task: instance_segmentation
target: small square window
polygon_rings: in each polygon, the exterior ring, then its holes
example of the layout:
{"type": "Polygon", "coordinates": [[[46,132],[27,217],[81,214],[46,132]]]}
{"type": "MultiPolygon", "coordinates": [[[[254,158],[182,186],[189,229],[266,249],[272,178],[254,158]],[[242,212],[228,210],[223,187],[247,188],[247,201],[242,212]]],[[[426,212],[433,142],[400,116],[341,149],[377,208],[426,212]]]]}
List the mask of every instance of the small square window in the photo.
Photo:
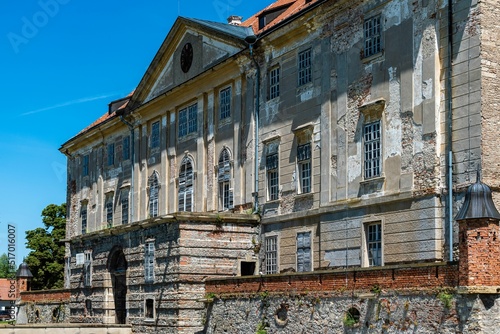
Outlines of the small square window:
{"type": "Polygon", "coordinates": [[[311,49],[309,49],[299,53],[298,58],[298,85],[301,86],[312,81],[311,55],[311,49]]]}
{"type": "Polygon", "coordinates": [[[365,20],[364,23],[364,56],[369,57],[378,53],[381,52],[381,17],[382,16],[378,15],[365,20]]]}

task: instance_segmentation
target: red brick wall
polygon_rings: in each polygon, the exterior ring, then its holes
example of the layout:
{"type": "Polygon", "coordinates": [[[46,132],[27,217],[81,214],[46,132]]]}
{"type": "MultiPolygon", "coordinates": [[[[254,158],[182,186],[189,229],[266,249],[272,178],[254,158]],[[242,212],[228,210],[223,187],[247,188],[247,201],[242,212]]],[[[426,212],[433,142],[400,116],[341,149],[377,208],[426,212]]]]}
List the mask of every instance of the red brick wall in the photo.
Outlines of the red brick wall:
{"type": "Polygon", "coordinates": [[[345,271],[338,270],[330,271],[321,271],[305,273],[292,273],[260,276],[235,277],[224,279],[211,279],[206,281],[206,292],[218,294],[249,293],[257,293],[262,291],[275,292],[317,292],[342,291],[348,289],[365,290],[370,291],[375,285],[382,289],[442,288],[455,288],[458,283],[458,264],[433,263],[431,264],[403,265],[374,268],[358,268],[345,271]]]}
{"type": "Polygon", "coordinates": [[[21,292],[21,302],[46,302],[55,301],[53,302],[68,301],[69,303],[70,297],[70,289],[58,289],[56,290],[47,290],[31,291],[21,292]]]}
{"type": "Polygon", "coordinates": [[[459,269],[460,273],[460,286],[496,286],[500,285],[500,275],[497,274],[500,270],[500,238],[498,221],[486,219],[475,219],[475,220],[460,221],[460,230],[459,234],[460,242],[459,246],[460,258],[460,265],[459,269]]]}

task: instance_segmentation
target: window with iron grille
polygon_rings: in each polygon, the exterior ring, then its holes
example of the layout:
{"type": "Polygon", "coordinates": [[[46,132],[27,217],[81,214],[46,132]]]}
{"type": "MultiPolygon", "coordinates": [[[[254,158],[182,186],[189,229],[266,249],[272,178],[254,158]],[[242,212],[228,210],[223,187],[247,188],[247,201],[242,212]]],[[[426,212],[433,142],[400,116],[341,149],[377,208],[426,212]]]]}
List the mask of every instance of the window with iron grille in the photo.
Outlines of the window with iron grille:
{"type": "Polygon", "coordinates": [[[149,191],[149,215],[150,217],[154,217],[158,216],[159,194],[159,184],[158,175],[156,171],[150,176],[150,177],[148,181],[149,191]]]}
{"type": "Polygon", "coordinates": [[[128,224],[129,220],[129,190],[127,189],[121,191],[121,202],[122,216],[121,218],[122,224],[128,224]]]}
{"type": "Polygon", "coordinates": [[[311,49],[308,49],[298,54],[298,84],[299,86],[303,85],[312,81],[311,57],[311,49]]]}
{"type": "Polygon", "coordinates": [[[268,198],[270,201],[277,200],[279,196],[279,182],[278,177],[279,179],[278,166],[278,154],[274,153],[266,156],[266,165],[268,192],[268,198]]]}
{"type": "Polygon", "coordinates": [[[87,250],[84,254],[84,281],[84,286],[87,287],[91,287],[92,283],[92,252],[87,250]]]}
{"type": "Polygon", "coordinates": [[[86,203],[81,205],[81,230],[82,234],[86,234],[87,232],[87,205],[86,203]]]}
{"type": "Polygon", "coordinates": [[[158,121],[156,122],[154,122],[151,127],[151,137],[150,142],[151,148],[156,148],[160,146],[160,122],[158,121]]]}
{"type": "Polygon", "coordinates": [[[106,221],[109,227],[113,225],[113,196],[111,195],[106,197],[106,221]]]}
{"type": "Polygon", "coordinates": [[[122,149],[122,158],[124,161],[130,159],[130,136],[125,136],[123,139],[122,144],[123,148],[122,149]]]}
{"type": "Polygon", "coordinates": [[[227,87],[227,88],[221,90],[220,92],[219,99],[220,119],[221,120],[228,118],[231,114],[231,87],[227,87]]]}
{"type": "Polygon", "coordinates": [[[178,136],[181,137],[185,136],[189,134],[197,131],[197,103],[187,107],[179,111],[178,136]]]}
{"type": "Polygon", "coordinates": [[[82,175],[84,176],[88,176],[89,174],[89,155],[85,155],[83,156],[82,167],[82,175]]]}
{"type": "Polygon", "coordinates": [[[297,272],[302,272],[311,271],[311,232],[297,233],[297,272]]]}
{"type": "Polygon", "coordinates": [[[189,212],[192,211],[193,193],[193,177],[194,179],[192,164],[191,160],[188,158],[184,158],[181,164],[181,167],[179,175],[179,182],[178,205],[178,211],[185,211],[189,212]]]}
{"type": "Polygon", "coordinates": [[[363,133],[364,143],[364,175],[365,179],[368,179],[380,176],[381,174],[380,164],[381,158],[381,138],[380,121],[375,122],[364,125],[363,133]]]}
{"type": "Polygon", "coordinates": [[[278,240],[277,236],[270,236],[265,238],[265,273],[268,274],[273,274],[278,272],[278,255],[277,240],[278,240]]]}
{"type": "Polygon", "coordinates": [[[299,145],[297,148],[297,158],[298,164],[299,180],[300,184],[299,187],[300,193],[307,193],[311,192],[311,145],[312,144],[308,143],[303,145],[299,145]]]}
{"type": "Polygon", "coordinates": [[[381,52],[381,17],[382,16],[378,15],[365,20],[364,23],[364,56],[369,57],[378,53],[381,52]]]}
{"type": "Polygon", "coordinates": [[[382,266],[382,227],[380,223],[375,224],[370,224],[366,226],[366,240],[367,250],[368,266],[382,266]]]}
{"type": "Polygon", "coordinates": [[[227,210],[233,208],[233,191],[230,187],[231,177],[231,168],[229,151],[225,147],[221,152],[218,163],[218,172],[219,194],[219,206],[220,210],[227,210]]]}
{"type": "Polygon", "coordinates": [[[277,98],[280,94],[280,67],[276,67],[272,69],[271,69],[269,73],[269,98],[272,99],[277,98]]]}
{"type": "Polygon", "coordinates": [[[155,248],[154,241],[150,241],[145,243],[145,281],[149,283],[153,282],[154,280],[154,264],[155,260],[154,256],[155,248]]]}
{"type": "Polygon", "coordinates": [[[107,165],[110,166],[114,165],[114,157],[115,159],[114,148],[115,148],[114,143],[110,143],[112,144],[108,144],[107,149],[107,165]]]}

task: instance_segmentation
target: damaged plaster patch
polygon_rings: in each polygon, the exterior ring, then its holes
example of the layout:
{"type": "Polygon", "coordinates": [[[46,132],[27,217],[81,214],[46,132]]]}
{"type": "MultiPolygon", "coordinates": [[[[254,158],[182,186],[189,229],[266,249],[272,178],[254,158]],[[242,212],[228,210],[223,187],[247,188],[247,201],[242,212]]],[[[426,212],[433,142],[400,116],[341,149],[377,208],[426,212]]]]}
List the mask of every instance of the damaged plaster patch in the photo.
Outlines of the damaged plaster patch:
{"type": "Polygon", "coordinates": [[[388,69],[389,79],[389,92],[390,100],[387,106],[386,113],[387,121],[386,132],[387,140],[384,141],[386,158],[398,155],[401,155],[401,120],[399,116],[401,103],[400,83],[396,67],[391,67],[388,69]]]}
{"type": "Polygon", "coordinates": [[[423,81],[422,86],[422,99],[431,99],[433,96],[433,81],[432,79],[428,79],[428,80],[423,81]]]}

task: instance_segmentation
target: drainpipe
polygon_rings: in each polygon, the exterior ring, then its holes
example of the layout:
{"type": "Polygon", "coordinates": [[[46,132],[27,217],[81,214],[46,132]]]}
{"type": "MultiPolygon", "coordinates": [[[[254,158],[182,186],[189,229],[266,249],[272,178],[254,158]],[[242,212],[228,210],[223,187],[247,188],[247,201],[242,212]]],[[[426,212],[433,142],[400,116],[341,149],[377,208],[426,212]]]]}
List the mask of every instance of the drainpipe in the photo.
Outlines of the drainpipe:
{"type": "Polygon", "coordinates": [[[127,125],[130,131],[131,141],[130,139],[131,149],[131,176],[130,197],[130,222],[134,222],[134,205],[135,207],[134,198],[134,176],[135,156],[135,152],[134,133],[134,129],[133,125],[126,120],[125,119],[122,114],[121,116],[120,114],[120,120],[126,125],[127,125]]]}
{"type": "Polygon", "coordinates": [[[452,0],[448,0],[448,59],[447,80],[448,102],[448,128],[447,145],[448,157],[447,161],[448,165],[448,208],[449,242],[449,262],[453,261],[453,181],[452,177],[453,169],[452,146],[452,119],[453,121],[452,112],[453,105],[452,98],[452,59],[453,51],[452,53],[453,41],[453,13],[452,0]]]}
{"type": "Polygon", "coordinates": [[[254,197],[254,213],[258,213],[259,209],[258,194],[259,196],[259,172],[258,167],[259,131],[259,116],[260,94],[260,68],[254,56],[253,51],[253,46],[258,38],[254,35],[248,35],[245,39],[245,41],[249,46],[250,55],[256,68],[255,100],[254,121],[255,119],[254,139],[255,137],[254,152],[254,178],[255,182],[253,195],[254,197]]]}

